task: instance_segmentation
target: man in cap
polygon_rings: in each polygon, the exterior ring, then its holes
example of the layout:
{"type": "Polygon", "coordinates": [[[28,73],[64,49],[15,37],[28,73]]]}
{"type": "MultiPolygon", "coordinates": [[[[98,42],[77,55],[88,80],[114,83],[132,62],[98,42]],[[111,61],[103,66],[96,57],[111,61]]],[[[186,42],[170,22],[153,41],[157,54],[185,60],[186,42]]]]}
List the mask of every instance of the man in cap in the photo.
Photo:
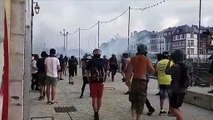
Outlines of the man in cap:
{"type": "Polygon", "coordinates": [[[101,56],[102,51],[99,49],[94,49],[93,52],[93,57],[89,62],[87,66],[87,75],[89,82],[91,93],[92,100],[92,104],[94,112],[94,120],[99,120],[99,113],[98,113],[101,106],[103,90],[104,88],[104,84],[103,84],[105,72],[104,74],[104,62],[102,58],[100,58],[101,56]]]}
{"type": "Polygon", "coordinates": [[[127,84],[132,85],[131,86],[131,91],[130,89],[129,99],[132,105],[131,104],[132,114],[132,118],[134,119],[136,112],[136,120],[140,120],[144,108],[144,104],[146,100],[147,81],[146,77],[147,73],[154,74],[155,70],[150,59],[151,58],[146,57],[147,51],[147,46],[143,44],[139,44],[137,48],[137,52],[136,56],[132,57],[127,67],[127,84]],[[132,77],[132,83],[130,84],[131,79],[132,77]]]}

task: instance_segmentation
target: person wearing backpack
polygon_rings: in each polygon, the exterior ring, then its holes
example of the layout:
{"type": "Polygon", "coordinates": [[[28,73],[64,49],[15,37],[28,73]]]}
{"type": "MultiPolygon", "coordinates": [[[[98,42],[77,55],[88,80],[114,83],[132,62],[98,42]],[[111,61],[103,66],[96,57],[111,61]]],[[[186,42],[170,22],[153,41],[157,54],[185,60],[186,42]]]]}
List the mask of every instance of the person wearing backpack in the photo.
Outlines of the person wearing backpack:
{"type": "Polygon", "coordinates": [[[170,106],[171,112],[175,115],[177,120],[183,120],[183,113],[181,109],[179,108],[182,106],[183,100],[187,90],[187,88],[189,85],[189,74],[187,66],[185,62],[185,55],[182,51],[178,49],[178,50],[173,51],[169,59],[169,63],[167,65],[165,72],[167,75],[171,75],[172,79],[170,87],[171,94],[170,97],[170,106]],[[173,60],[174,64],[171,66],[173,60]]]}
{"type": "Polygon", "coordinates": [[[99,49],[94,49],[93,52],[93,57],[89,62],[87,66],[87,75],[89,82],[91,94],[92,100],[92,104],[94,112],[94,120],[99,120],[99,110],[101,106],[103,92],[104,86],[103,82],[104,80],[104,74],[105,76],[104,69],[104,61],[101,57],[100,59],[102,51],[99,49]]]}
{"type": "Polygon", "coordinates": [[[86,85],[89,83],[88,80],[87,76],[86,75],[86,69],[87,65],[91,59],[91,56],[87,54],[85,54],[81,61],[81,66],[82,64],[81,68],[82,66],[82,70],[83,84],[82,85],[80,98],[84,97],[83,96],[86,85]]]}
{"type": "Polygon", "coordinates": [[[112,54],[112,56],[109,60],[109,65],[110,69],[109,69],[111,73],[111,77],[113,83],[114,81],[114,76],[115,76],[118,69],[118,65],[116,55],[114,54],[112,54]]]}
{"type": "Polygon", "coordinates": [[[73,55],[72,57],[71,55],[71,60],[70,58],[68,62],[69,68],[69,84],[73,84],[72,85],[74,84],[73,79],[73,78],[75,75],[75,70],[76,64],[77,66],[76,60],[73,55]]]}

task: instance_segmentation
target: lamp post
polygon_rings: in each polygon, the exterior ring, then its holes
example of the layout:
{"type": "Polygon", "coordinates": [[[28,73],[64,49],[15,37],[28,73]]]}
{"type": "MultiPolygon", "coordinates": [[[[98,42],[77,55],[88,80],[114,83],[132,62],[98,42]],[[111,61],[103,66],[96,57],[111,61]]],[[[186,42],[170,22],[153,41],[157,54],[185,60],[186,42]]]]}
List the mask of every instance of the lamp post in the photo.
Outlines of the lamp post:
{"type": "Polygon", "coordinates": [[[128,41],[127,45],[128,44],[127,48],[128,54],[130,53],[129,48],[129,44],[130,30],[130,21],[131,15],[130,17],[131,13],[131,7],[129,6],[128,12],[129,10],[128,21],[128,38],[126,39],[128,39],[127,43],[128,41]]]}
{"type": "Polygon", "coordinates": [[[197,53],[198,57],[197,55],[198,58],[197,67],[199,67],[200,59],[199,53],[200,55],[199,51],[200,53],[200,45],[201,33],[200,35],[201,31],[201,0],[199,0],[199,30],[198,37],[197,46],[198,52],[197,50],[198,54],[197,53]]]}
{"type": "Polygon", "coordinates": [[[68,34],[70,33],[65,31],[67,30],[63,29],[63,31],[60,31],[60,33],[64,38],[64,51],[68,50],[67,49],[67,46],[68,42],[67,44],[68,40],[68,34]]]}
{"type": "Polygon", "coordinates": [[[38,2],[34,2],[34,0],[32,0],[31,3],[31,53],[33,53],[33,23],[34,11],[35,9],[35,13],[38,14],[39,14],[40,10],[40,6],[39,6],[38,2]],[[34,5],[35,3],[35,7],[34,5]]]}

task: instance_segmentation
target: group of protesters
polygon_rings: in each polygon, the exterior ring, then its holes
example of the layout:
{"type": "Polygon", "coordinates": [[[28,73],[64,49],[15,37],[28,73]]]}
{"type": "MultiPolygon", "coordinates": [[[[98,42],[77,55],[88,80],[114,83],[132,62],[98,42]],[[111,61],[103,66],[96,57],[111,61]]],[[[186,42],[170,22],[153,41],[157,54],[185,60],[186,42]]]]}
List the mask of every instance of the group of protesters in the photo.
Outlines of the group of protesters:
{"type": "MultiPolygon", "coordinates": [[[[169,109],[168,114],[176,116],[177,120],[183,120],[183,114],[180,108],[183,102],[187,87],[183,85],[185,85],[186,78],[187,74],[187,68],[184,63],[185,59],[185,55],[181,50],[177,50],[173,51],[170,55],[166,52],[162,54],[157,64],[153,65],[152,61],[147,55],[147,45],[141,44],[137,46],[137,51],[136,55],[130,58],[128,53],[124,53],[122,57],[121,64],[121,73],[123,77],[122,80],[126,84],[128,91],[124,94],[129,95],[129,100],[131,103],[132,116],[132,120],[140,120],[144,108],[144,104],[146,104],[149,110],[147,115],[151,115],[155,110],[148,100],[147,95],[148,82],[149,80],[149,75],[154,75],[156,72],[159,85],[160,93],[160,110],[159,115],[163,115],[167,113],[164,109],[164,101],[166,97],[166,93],[168,94],[169,102],[169,109]]],[[[76,58],[72,55],[70,59],[61,55],[59,59],[56,56],[56,50],[51,48],[49,55],[43,51],[41,54],[41,58],[39,59],[38,55],[34,55],[32,62],[32,74],[33,78],[31,87],[33,90],[35,85],[37,87],[34,89],[40,90],[40,95],[39,99],[43,101],[46,92],[47,96],[47,104],[54,104],[55,100],[56,88],[57,80],[63,80],[61,76],[63,72],[66,76],[66,68],[68,68],[69,74],[69,84],[74,84],[73,77],[77,75],[77,65],[79,64],[76,58]]],[[[99,120],[99,110],[101,106],[104,87],[104,83],[111,72],[111,79],[114,83],[115,76],[117,71],[119,67],[116,55],[112,54],[111,58],[107,60],[106,56],[101,57],[102,53],[101,49],[94,49],[92,54],[85,54],[81,60],[82,76],[83,81],[80,98],[82,98],[84,93],[85,86],[89,83],[90,89],[90,95],[92,99],[92,105],[94,112],[94,120],[99,120]]]]}

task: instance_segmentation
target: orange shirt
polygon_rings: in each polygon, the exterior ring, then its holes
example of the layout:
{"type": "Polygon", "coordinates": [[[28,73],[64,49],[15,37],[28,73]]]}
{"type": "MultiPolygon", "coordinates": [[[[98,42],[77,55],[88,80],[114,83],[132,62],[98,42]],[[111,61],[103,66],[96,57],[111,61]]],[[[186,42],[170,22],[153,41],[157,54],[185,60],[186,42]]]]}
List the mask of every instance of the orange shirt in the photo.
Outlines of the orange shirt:
{"type": "Polygon", "coordinates": [[[146,80],[146,75],[148,72],[148,71],[152,72],[154,69],[152,65],[151,60],[147,57],[143,55],[137,55],[133,57],[132,56],[130,63],[132,66],[133,79],[134,78],[138,79],[142,79],[146,80]]]}

